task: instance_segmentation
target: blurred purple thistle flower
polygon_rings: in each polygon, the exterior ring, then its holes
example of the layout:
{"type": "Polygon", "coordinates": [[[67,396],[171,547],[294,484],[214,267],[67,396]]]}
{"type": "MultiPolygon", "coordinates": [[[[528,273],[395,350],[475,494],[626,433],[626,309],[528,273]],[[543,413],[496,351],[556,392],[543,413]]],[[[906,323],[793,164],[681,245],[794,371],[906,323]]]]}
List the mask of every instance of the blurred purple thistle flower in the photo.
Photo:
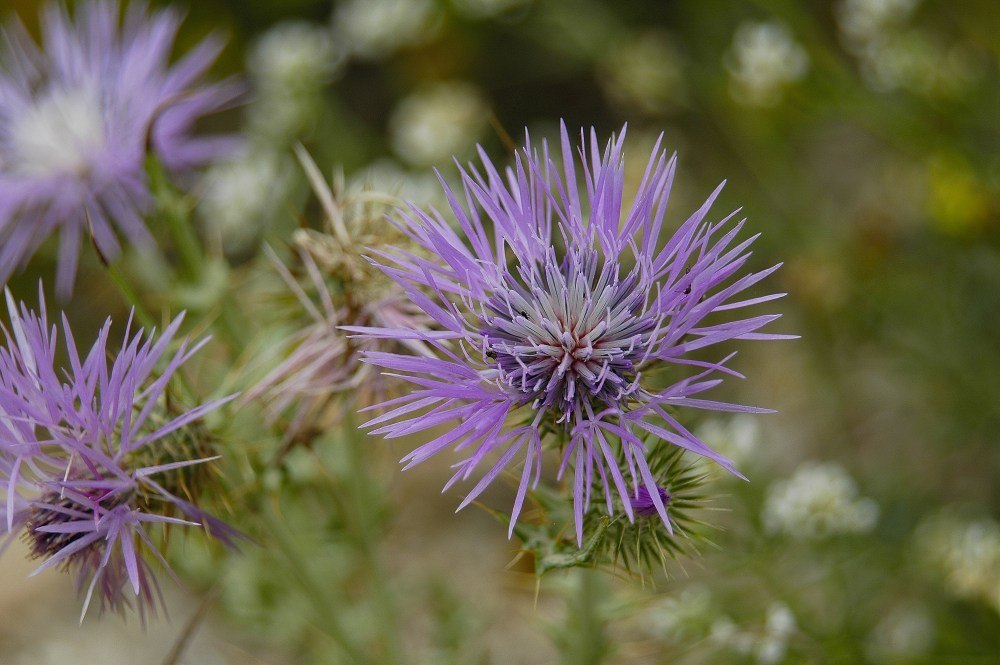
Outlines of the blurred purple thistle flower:
{"type": "Polygon", "coordinates": [[[118,233],[134,245],[150,244],[151,237],[142,218],[152,206],[144,168],[147,155],[152,154],[175,174],[213,159],[233,145],[230,137],[192,137],[193,124],[204,115],[221,109],[233,101],[238,91],[231,83],[205,85],[201,80],[222,47],[217,37],[204,40],[175,65],[167,64],[181,18],[170,10],[149,12],[145,4],[137,1],[123,15],[115,0],[91,0],[80,3],[72,20],[61,3],[50,2],[42,12],[43,49],[36,44],[16,18],[0,29],[0,192],[0,283],[26,264],[41,243],[58,230],[61,240],[58,265],[58,289],[64,297],[72,290],[81,241],[88,233],[104,258],[113,260],[121,250],[118,233]]]}
{"type": "Polygon", "coordinates": [[[436,350],[437,358],[370,351],[364,359],[414,384],[413,392],[382,404],[388,410],[365,424],[390,439],[452,424],[448,429],[403,458],[408,468],[451,446],[470,453],[445,487],[466,479],[489,457],[498,456],[458,508],[470,504],[518,455],[525,460],[511,518],[511,533],[529,486],[539,482],[546,431],[555,431],[560,444],[559,476],[573,468],[573,501],[577,540],[582,543],[583,514],[590,504],[594,480],[600,480],[609,513],[613,510],[612,487],[630,519],[635,515],[629,496],[643,487],[668,529],[666,506],[649,467],[644,436],[650,435],[708,458],[739,476],[730,460],[710,449],[678,421],[671,407],[757,412],[766,410],[695,397],[721,383],[720,374],[743,377],[725,365],[735,353],[713,362],[691,357],[693,351],[735,339],[783,339],[791,336],[756,332],[781,315],[750,316],[726,322],[708,315],[734,311],[781,297],[780,293],[737,300],[738,296],[780,267],[738,276],[750,256],[751,239],[736,241],[744,222],[731,223],[736,211],[718,222],[707,221],[708,211],[723,185],[663,243],[663,219],[677,160],[655,146],[632,206],[624,203],[623,132],[602,151],[595,132],[579,148],[586,197],[582,201],[573,149],[564,125],[561,132],[561,165],[552,159],[544,141],[540,153],[528,140],[513,166],[501,174],[480,148],[483,171],[459,168],[465,192],[456,193],[441,179],[461,236],[435,211],[428,213],[414,206],[398,213],[400,227],[433,258],[404,251],[378,252],[386,271],[436,322],[440,330],[428,332],[401,327],[351,329],[364,337],[423,340],[436,350]],[[694,367],[695,371],[665,387],[647,380],[652,371],[694,367]]]}
{"type": "Polygon", "coordinates": [[[183,318],[177,317],[158,338],[127,326],[124,344],[109,366],[107,343],[111,320],[106,321],[89,353],[80,357],[65,316],[62,325],[69,368],[56,368],[57,327],[48,323],[44,302],[39,316],[22,304],[18,309],[8,289],[6,296],[11,328],[2,327],[7,345],[0,350],[0,531],[8,532],[8,540],[22,530],[34,557],[46,559],[33,574],[54,566],[76,570],[78,588],[85,591],[84,614],[96,594],[102,611],[109,608],[121,613],[133,603],[144,621],[147,608],[154,610],[159,590],[151,569],[151,558],[170,570],[147,530],[150,525],[201,525],[213,536],[230,545],[242,534],[174,493],[185,483],[174,482],[180,473],[215,458],[185,458],[169,446],[171,439],[232,397],[214,400],[177,415],[165,407],[165,391],[172,374],[208,340],[190,346],[185,340],[172,355],[166,352],[183,318]],[[166,365],[160,373],[154,368],[166,358],[166,365]]]}

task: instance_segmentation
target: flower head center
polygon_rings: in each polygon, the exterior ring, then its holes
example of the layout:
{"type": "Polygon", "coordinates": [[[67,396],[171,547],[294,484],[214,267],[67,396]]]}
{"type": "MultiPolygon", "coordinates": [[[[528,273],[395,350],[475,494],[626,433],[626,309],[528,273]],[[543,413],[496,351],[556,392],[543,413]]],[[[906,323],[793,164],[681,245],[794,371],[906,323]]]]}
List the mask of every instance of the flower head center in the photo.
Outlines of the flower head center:
{"type": "Polygon", "coordinates": [[[92,87],[84,87],[52,90],[33,105],[26,107],[14,121],[10,129],[11,153],[8,158],[10,168],[16,173],[26,176],[49,176],[86,173],[93,159],[95,151],[100,149],[104,141],[104,127],[99,96],[92,87]]]}
{"type": "Polygon", "coordinates": [[[619,280],[619,266],[611,261],[600,267],[597,253],[590,251],[570,251],[562,262],[557,262],[552,252],[541,265],[521,272],[521,280],[509,277],[502,288],[496,290],[485,306],[483,336],[486,355],[495,363],[500,382],[509,390],[520,393],[524,403],[532,402],[535,408],[551,407],[561,414],[560,421],[578,412],[585,403],[615,405],[638,389],[637,368],[645,356],[657,323],[655,318],[644,311],[645,294],[634,289],[639,279],[635,271],[619,280]]]}
{"type": "MultiPolygon", "coordinates": [[[[29,509],[24,537],[30,548],[30,557],[35,558],[49,558],[63,549],[98,529],[94,508],[73,497],[71,493],[51,490],[42,495],[29,509]],[[91,528],[81,528],[89,520],[91,528]]],[[[113,496],[111,501],[104,507],[109,508],[122,504],[125,499],[113,496]]],[[[101,504],[103,496],[96,494],[86,500],[101,504]]],[[[102,541],[97,541],[89,547],[100,547],[102,541]]]]}

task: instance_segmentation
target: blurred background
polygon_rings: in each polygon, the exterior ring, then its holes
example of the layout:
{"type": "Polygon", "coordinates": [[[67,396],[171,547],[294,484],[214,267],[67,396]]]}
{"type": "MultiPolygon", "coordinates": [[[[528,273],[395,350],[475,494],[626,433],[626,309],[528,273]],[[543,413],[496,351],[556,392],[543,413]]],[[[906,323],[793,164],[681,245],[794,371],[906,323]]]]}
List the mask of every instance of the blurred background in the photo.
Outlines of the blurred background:
{"type": "MultiPolygon", "coordinates": [[[[472,508],[453,516],[461,494],[438,491],[448,473],[446,460],[400,474],[396,462],[406,445],[363,439],[375,494],[351,494],[345,505],[326,495],[344,462],[331,442],[287,459],[278,477],[257,478],[281,502],[288,557],[267,546],[230,559],[192,548],[179,564],[191,588],[169,594],[174,617],[148,629],[110,617],[75,628],[78,608],[67,577],[49,573],[28,581],[17,544],[5,555],[0,592],[0,662],[159,662],[211,588],[211,611],[178,663],[352,662],[335,633],[342,630],[376,646],[394,632],[406,663],[995,663],[1000,651],[1000,134],[1000,13],[994,0],[629,1],[571,0],[201,0],[186,5],[179,52],[216,30],[228,39],[216,73],[244,77],[249,87],[246,105],[212,121],[245,133],[245,148],[194,183],[201,236],[246,281],[268,266],[259,260],[262,241],[279,248],[316,206],[291,147],[302,142],[326,174],[341,167],[348,181],[371,183],[423,204],[441,200],[432,167],[453,178],[452,155],[470,160],[477,142],[499,163],[529,130],[534,140],[555,135],[561,118],[571,129],[594,126],[602,138],[628,124],[627,159],[636,183],[657,135],[680,157],[668,220],[683,221],[723,179],[728,183],[713,212],[719,218],[740,205],[757,240],[753,268],[784,262],[768,288],[789,293],[773,308],[785,315],[773,330],[801,334],[801,340],[742,347],[734,365],[749,378],[715,394],[779,410],[774,416],[703,418],[697,425],[705,440],[732,456],[751,482],[719,477],[712,486],[716,547],[668,566],[654,581],[604,575],[587,582],[553,573],[537,586],[528,563],[510,564],[519,546],[489,512],[472,508]],[[381,550],[379,576],[394,599],[393,620],[356,576],[371,540],[381,550]],[[351,500],[373,510],[357,542],[334,535],[351,500]],[[293,579],[303,565],[329,587],[319,601],[293,579]],[[323,624],[321,603],[337,606],[338,630],[323,624]],[[589,592],[588,613],[576,612],[589,592]]],[[[69,317],[85,328],[128,311],[96,259],[85,252],[69,317]]],[[[11,285],[26,297],[56,261],[53,243],[11,285]]],[[[34,31],[39,2],[3,0],[3,14],[17,13],[34,31]]],[[[496,491],[484,502],[507,511],[513,492],[496,491]]],[[[138,285],[156,294],[155,278],[132,266],[138,285]]],[[[248,445],[260,444],[251,423],[242,425],[248,445]]]]}

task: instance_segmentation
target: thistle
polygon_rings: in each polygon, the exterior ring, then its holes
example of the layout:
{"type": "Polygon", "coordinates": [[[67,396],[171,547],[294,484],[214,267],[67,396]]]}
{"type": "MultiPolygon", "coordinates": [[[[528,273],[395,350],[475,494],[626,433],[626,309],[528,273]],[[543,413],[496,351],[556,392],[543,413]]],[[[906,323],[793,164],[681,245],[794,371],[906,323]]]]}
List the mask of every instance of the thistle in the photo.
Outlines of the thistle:
{"type": "Polygon", "coordinates": [[[66,368],[55,365],[59,328],[49,325],[43,300],[40,315],[16,304],[7,290],[10,329],[3,328],[7,346],[0,348],[0,480],[3,484],[3,528],[10,537],[20,532],[33,558],[44,559],[34,574],[52,566],[75,572],[78,588],[84,592],[83,614],[96,597],[100,607],[121,613],[133,606],[143,620],[160,598],[153,567],[158,564],[171,571],[159,550],[153,526],[202,526],[209,535],[231,546],[242,535],[196,505],[197,485],[205,476],[197,468],[213,459],[205,446],[207,438],[197,421],[232,397],[210,401],[183,412],[167,400],[170,377],[208,340],[191,345],[185,339],[173,353],[167,353],[183,317],[175,318],[159,336],[126,326],[123,346],[109,363],[110,319],[105,323],[88,354],[80,356],[67,320],[62,318],[63,344],[70,363],[66,368]]]}
{"type": "Polygon", "coordinates": [[[72,290],[81,241],[88,234],[103,257],[112,261],[121,251],[119,234],[132,244],[148,245],[152,239],[143,219],[153,203],[143,166],[152,154],[175,175],[216,158],[233,141],[219,137],[195,137],[192,130],[198,119],[231,103],[237,90],[229,84],[205,84],[202,79],[221,48],[219,40],[209,37],[173,66],[167,64],[180,21],[175,13],[165,10],[149,12],[143,3],[133,3],[121,21],[119,3],[112,0],[89,0],[81,3],[72,19],[62,4],[48,3],[42,13],[43,48],[39,48],[17,20],[0,29],[0,213],[0,284],[25,264],[48,236],[60,234],[57,286],[64,297],[72,290]]]}
{"type": "Polygon", "coordinates": [[[305,321],[284,343],[289,353],[246,394],[245,401],[261,399],[267,403],[266,416],[271,423],[290,410],[293,415],[286,428],[286,441],[325,429],[340,416],[336,398],[350,391],[355,393],[355,404],[385,399],[387,387],[384,380],[360,359],[363,350],[393,350],[404,346],[417,353],[425,352],[422,343],[411,339],[400,344],[380,339],[351,340],[339,325],[402,326],[417,329],[428,326],[430,319],[418,306],[408,301],[399,287],[363,256],[367,249],[408,242],[406,236],[385,219],[385,212],[402,202],[391,195],[369,190],[347,193],[342,177],[328,184],[311,157],[299,146],[296,152],[324,214],[322,229],[298,229],[292,237],[297,259],[290,269],[271,251],[271,258],[289,291],[297,297],[296,311],[305,321]]]}
{"type": "Polygon", "coordinates": [[[664,215],[677,160],[655,146],[632,205],[624,201],[623,131],[602,150],[594,131],[579,148],[585,190],[581,196],[574,153],[564,126],[561,135],[561,165],[551,156],[547,143],[535,148],[529,141],[503,175],[480,148],[482,168],[459,169],[464,191],[456,192],[443,183],[459,233],[441,214],[412,206],[397,213],[397,224],[427,255],[403,250],[375,252],[385,270],[436,323],[433,332],[402,326],[349,328],[364,339],[421,340],[434,349],[433,357],[382,351],[366,352],[365,360],[412,384],[411,392],[381,405],[386,410],[366,425],[390,438],[447,427],[402,459],[410,468],[449,447],[469,453],[446,486],[468,478],[485,463],[486,471],[458,508],[470,504],[503,470],[521,459],[523,467],[512,513],[511,533],[530,486],[538,485],[546,447],[557,451],[559,478],[570,473],[577,544],[583,544],[584,519],[597,484],[610,514],[617,502],[630,520],[635,518],[634,502],[645,496],[669,530],[667,505],[648,462],[647,435],[706,457],[739,476],[730,460],[707,447],[678,420],[675,408],[760,412],[766,410],[705,399],[700,395],[721,382],[721,375],[742,376],[727,365],[734,352],[712,361],[691,353],[733,340],[781,339],[789,336],[758,331],[780,315],[721,317],[782,296],[775,294],[739,299],[740,295],[779,268],[743,274],[754,238],[736,240],[745,222],[731,223],[736,212],[715,223],[707,216],[722,186],[670,236],[664,235],[664,215]]]}

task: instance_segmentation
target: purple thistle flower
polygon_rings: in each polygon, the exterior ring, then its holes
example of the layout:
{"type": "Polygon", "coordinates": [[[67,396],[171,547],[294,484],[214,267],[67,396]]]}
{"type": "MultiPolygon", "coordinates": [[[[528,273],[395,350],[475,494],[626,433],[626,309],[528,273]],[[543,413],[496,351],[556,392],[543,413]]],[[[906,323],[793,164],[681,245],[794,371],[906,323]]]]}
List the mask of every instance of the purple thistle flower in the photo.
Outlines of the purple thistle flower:
{"type": "Polygon", "coordinates": [[[192,137],[193,124],[203,115],[219,110],[234,100],[237,90],[232,84],[204,85],[201,80],[221,49],[220,39],[207,38],[175,65],[167,64],[181,19],[172,11],[149,12],[144,3],[133,3],[120,23],[121,10],[115,0],[91,0],[81,3],[72,20],[61,3],[49,3],[42,13],[43,48],[39,48],[16,18],[0,30],[0,204],[0,283],[26,264],[41,243],[58,229],[60,236],[58,287],[62,296],[72,291],[80,245],[85,234],[90,234],[100,253],[110,261],[120,253],[119,233],[134,245],[150,244],[150,235],[142,218],[152,204],[144,168],[147,156],[152,153],[175,174],[213,159],[233,143],[228,137],[192,137]]]}
{"type": "Polygon", "coordinates": [[[706,221],[709,209],[723,185],[664,242],[663,218],[677,162],[656,145],[631,207],[624,203],[623,131],[602,152],[594,131],[579,149],[586,199],[581,198],[571,142],[564,125],[561,134],[561,165],[551,158],[547,143],[535,149],[528,140],[513,166],[502,175],[480,148],[483,171],[459,168],[465,191],[457,194],[441,180],[462,236],[436,211],[428,213],[414,206],[398,213],[400,225],[431,257],[403,251],[378,253],[386,270],[441,328],[433,333],[400,327],[352,329],[366,337],[423,340],[435,349],[437,357],[415,357],[397,353],[369,352],[365,360],[413,383],[412,393],[383,403],[387,411],[365,424],[390,438],[452,425],[402,459],[410,468],[450,446],[469,453],[445,488],[468,477],[489,457],[497,457],[458,508],[468,505],[519,455],[524,461],[511,519],[511,533],[529,485],[538,484],[543,456],[543,438],[556,439],[561,457],[559,477],[573,468],[573,501],[577,540],[582,543],[583,514],[590,504],[593,481],[600,480],[609,513],[615,490],[630,520],[635,515],[628,496],[644,486],[661,520],[670,528],[665,505],[648,465],[645,438],[649,435],[711,459],[738,476],[730,460],[710,449],[675,418],[673,407],[756,412],[767,410],[703,399],[697,396],[722,382],[718,375],[743,376],[725,365],[735,353],[713,362],[693,357],[690,352],[734,339],[782,339],[790,336],[756,332],[780,315],[749,316],[728,321],[715,316],[772,300],[784,294],[736,299],[779,267],[740,276],[754,238],[736,241],[744,222],[731,223],[735,212],[716,222],[706,221]]]}
{"type": "Polygon", "coordinates": [[[195,468],[210,459],[199,448],[196,435],[185,438],[203,415],[232,398],[217,399],[178,414],[167,402],[165,390],[172,374],[208,340],[190,346],[185,340],[173,354],[166,352],[183,318],[178,316],[158,338],[127,326],[123,346],[108,365],[110,320],[105,323],[89,353],[80,357],[66,318],[61,321],[69,367],[56,368],[57,327],[48,323],[44,302],[39,316],[22,304],[18,309],[8,289],[6,295],[11,328],[2,327],[7,346],[0,348],[0,504],[3,508],[0,530],[8,532],[8,540],[21,531],[34,557],[46,559],[33,574],[54,566],[76,571],[77,587],[85,592],[84,614],[96,594],[102,611],[108,607],[120,613],[133,605],[144,621],[147,608],[154,610],[159,591],[150,563],[155,559],[173,575],[148,530],[154,525],[201,525],[213,536],[230,545],[242,534],[178,495],[186,491],[195,468]],[[155,369],[164,359],[166,364],[160,373],[155,369]]]}

